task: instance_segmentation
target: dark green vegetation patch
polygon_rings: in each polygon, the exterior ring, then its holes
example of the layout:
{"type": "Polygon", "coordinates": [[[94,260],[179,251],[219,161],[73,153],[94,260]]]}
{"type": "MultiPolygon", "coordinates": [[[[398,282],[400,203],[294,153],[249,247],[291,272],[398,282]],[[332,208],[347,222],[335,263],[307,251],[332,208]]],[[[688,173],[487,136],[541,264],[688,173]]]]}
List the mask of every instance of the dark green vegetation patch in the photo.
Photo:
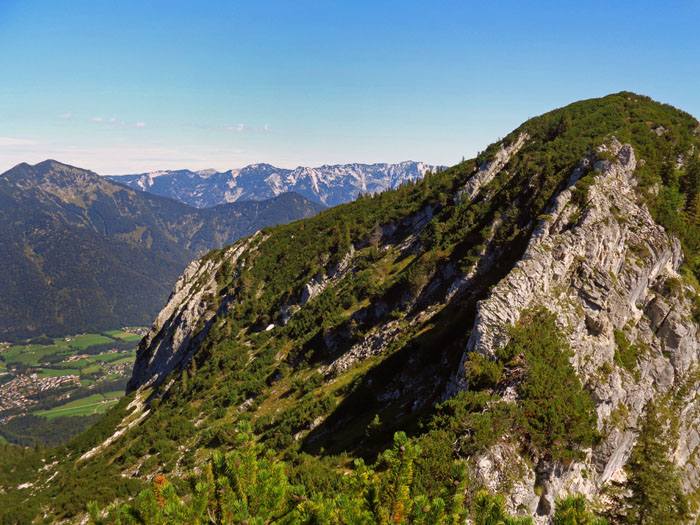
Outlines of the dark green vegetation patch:
{"type": "Polygon", "coordinates": [[[267,201],[224,204],[208,209],[198,209],[170,199],[136,191],[103,178],[94,173],[52,161],[46,161],[33,166],[21,164],[0,176],[0,297],[0,340],[16,340],[44,333],[53,336],[84,331],[105,330],[121,324],[149,325],[167,298],[176,279],[191,260],[211,249],[221,247],[266,225],[282,223],[312,215],[323,208],[296,194],[285,194],[267,201]]]}

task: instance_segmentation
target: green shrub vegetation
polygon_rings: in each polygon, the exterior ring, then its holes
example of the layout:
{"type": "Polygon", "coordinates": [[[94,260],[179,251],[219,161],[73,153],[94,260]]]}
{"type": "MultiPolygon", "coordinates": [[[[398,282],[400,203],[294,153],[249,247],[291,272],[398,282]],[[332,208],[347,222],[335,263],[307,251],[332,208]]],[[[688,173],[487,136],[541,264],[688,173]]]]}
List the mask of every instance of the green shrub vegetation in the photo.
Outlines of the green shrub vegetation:
{"type": "MultiPolygon", "coordinates": [[[[510,342],[495,356],[471,355],[466,366],[470,388],[440,403],[452,373],[458,369],[478,304],[521,257],[539,217],[545,216],[554,196],[565,187],[578,163],[613,137],[636,148],[638,193],[660,223],[680,237],[685,255],[684,279],[696,282],[700,269],[700,209],[697,172],[698,122],[688,114],[639,95],[625,92],[569,105],[530,120],[472,160],[380,194],[367,195],[304,220],[260,231],[236,262],[223,262],[216,276],[217,291],[205,301],[211,323],[201,322],[194,337],[202,342],[193,358],[143,395],[150,411],[140,424],[124,430],[117,441],[84,460],[78,458],[116,432],[135,394],[130,394],[97,423],[61,450],[44,453],[45,462],[57,461],[56,477],[34,496],[16,489],[0,495],[0,507],[15,509],[10,520],[36,516],[41,508],[55,508],[58,520],[80,514],[90,498],[101,508],[118,498],[134,497],[147,479],[166,474],[173,487],[159,489],[176,507],[210,499],[192,489],[186,497],[180,477],[218,451],[211,468],[214,481],[201,478],[202,487],[228,476],[225,455],[239,440],[238,423],[247,421],[266,450],[269,475],[284,485],[274,465],[280,462],[290,487],[270,512],[282,512],[294,500],[294,509],[322,522],[327,515],[356,512],[392,513],[392,501],[404,501],[404,520],[418,519],[415,509],[427,506],[440,517],[438,497],[448,520],[454,504],[455,459],[468,462],[499,441],[523,457],[523,466],[574,461],[599,440],[594,404],[570,365],[571,353],[551,314],[535,309],[512,329],[510,342]],[[512,143],[524,131],[531,138],[473,201],[453,199],[460,187],[505,144],[512,143]],[[410,481],[400,481],[403,496],[388,500],[391,464],[381,452],[401,430],[410,436],[415,456],[398,464],[412,466],[410,481]],[[346,367],[328,367],[369,334],[376,333],[384,348],[346,367]],[[466,290],[445,302],[450,286],[467,271],[475,273],[466,290]],[[325,291],[302,304],[306,284],[327,279],[325,291]],[[362,471],[373,481],[351,491],[342,487],[361,480],[362,471]],[[356,459],[374,467],[352,468],[356,459]],[[375,507],[362,507],[372,493],[375,507]],[[651,131],[660,125],[667,130],[661,136],[651,131]],[[680,154],[686,161],[678,170],[675,162],[680,154]],[[505,388],[517,402],[504,401],[505,388]],[[120,477],[124,470],[137,476],[120,477]]],[[[498,495],[480,499],[478,484],[469,479],[463,506],[473,516],[479,503],[496,517],[483,523],[506,523],[498,495]]],[[[619,339],[616,363],[634,373],[639,349],[619,339]]],[[[575,185],[575,200],[583,214],[596,173],[591,170],[575,185]]],[[[561,505],[560,523],[574,523],[589,510],[574,500],[561,505]]],[[[164,513],[153,494],[129,504],[164,513]]],[[[0,485],[13,487],[32,474],[5,476],[0,470],[0,485]]],[[[204,257],[218,263],[225,251],[217,250],[204,257]]],[[[243,498],[228,480],[235,501],[243,498]]],[[[512,480],[523,475],[513,463],[512,480]]],[[[614,161],[609,154],[596,160],[614,161]]]]}
{"type": "MultiPolygon", "coordinates": [[[[506,511],[504,497],[482,491],[478,492],[471,507],[465,501],[468,477],[464,462],[454,462],[450,482],[445,484],[440,497],[430,498],[418,492],[413,481],[414,462],[422,451],[401,432],[395,434],[393,447],[381,454],[374,468],[366,466],[362,460],[357,460],[349,476],[344,476],[341,485],[332,492],[310,494],[305,486],[291,484],[285,472],[285,463],[274,459],[254,438],[251,427],[245,422],[237,427],[235,448],[227,454],[216,452],[201,473],[190,478],[189,490],[182,494],[163,476],[156,477],[151,488],[145,490],[131,503],[115,503],[103,510],[95,503],[88,504],[90,522],[97,525],[221,523],[226,524],[264,524],[269,523],[292,524],[422,524],[462,524],[469,517],[472,523],[480,525],[524,525],[533,523],[531,516],[513,517],[506,511]]],[[[606,523],[587,510],[587,502],[580,496],[572,496],[558,503],[555,518],[557,524],[597,525],[606,523]]]]}
{"type": "Polygon", "coordinates": [[[606,525],[608,521],[603,518],[598,517],[591,511],[589,502],[581,495],[570,495],[565,498],[556,501],[556,506],[555,513],[552,520],[552,525],[582,525],[586,524],[593,525],[606,525]]]}
{"type": "Polygon", "coordinates": [[[614,332],[614,336],[616,347],[614,357],[616,364],[624,368],[632,374],[637,380],[639,377],[639,373],[637,359],[642,350],[641,345],[632,345],[623,331],[615,329],[614,332]]]}
{"type": "Polygon", "coordinates": [[[561,460],[581,458],[576,446],[590,447],[599,438],[596,431],[597,419],[591,396],[584,389],[569,361],[572,356],[559,329],[555,325],[554,316],[543,309],[534,313],[532,318],[513,330],[509,344],[503,350],[502,357],[511,362],[517,356],[524,356],[526,377],[517,390],[521,398],[518,423],[532,448],[538,454],[561,460]]]}
{"type": "Polygon", "coordinates": [[[689,504],[682,490],[679,470],[670,459],[674,430],[674,422],[667,409],[660,403],[651,402],[647,407],[647,415],[641,427],[638,439],[626,467],[629,478],[628,488],[629,492],[625,500],[626,507],[625,518],[629,523],[641,524],[684,523],[689,517],[689,504]]]}
{"type": "Polygon", "coordinates": [[[99,419],[99,414],[83,416],[73,415],[51,419],[30,415],[15,417],[2,424],[0,436],[12,443],[29,447],[45,446],[50,447],[65,443],[85,430],[99,419]]]}
{"type": "Polygon", "coordinates": [[[498,352],[498,360],[491,361],[480,355],[472,355],[467,364],[467,376],[470,382],[470,391],[460,393],[454,398],[438,406],[438,413],[430,424],[431,429],[449,430],[449,439],[457,440],[462,454],[470,456],[484,451],[503,436],[510,435],[516,445],[521,447],[534,459],[572,460],[582,457],[581,448],[590,447],[598,441],[596,412],[590,395],[584,390],[569,361],[571,354],[551,312],[541,309],[526,315],[518,325],[512,328],[510,342],[498,352]],[[521,377],[517,389],[520,398],[518,404],[499,401],[500,381],[507,383],[517,376],[521,377]]]}

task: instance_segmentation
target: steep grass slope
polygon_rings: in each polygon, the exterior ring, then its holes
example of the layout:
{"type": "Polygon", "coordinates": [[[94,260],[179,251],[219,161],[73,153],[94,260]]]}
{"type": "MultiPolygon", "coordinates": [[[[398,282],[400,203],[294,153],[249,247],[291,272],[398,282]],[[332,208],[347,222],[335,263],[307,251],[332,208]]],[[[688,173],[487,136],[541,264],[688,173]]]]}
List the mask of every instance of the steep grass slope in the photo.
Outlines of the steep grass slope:
{"type": "Polygon", "coordinates": [[[474,159],[396,189],[327,210],[310,219],[262,231],[190,264],[142,345],[127,398],[94,427],[61,450],[46,455],[47,468],[38,479],[10,460],[0,481],[9,493],[1,498],[20,516],[34,515],[42,505],[61,518],[75,516],[89,498],[104,503],[130,494],[161,473],[175,480],[206,459],[210,450],[233,447],[238,423],[247,419],[259,441],[287,461],[288,476],[309,494],[348,490],[344,475],[358,456],[372,461],[399,429],[407,432],[422,448],[413,465],[413,489],[433,497],[454,479],[453,459],[462,459],[469,473],[465,506],[475,507],[481,488],[505,495],[509,511],[544,523],[553,516],[556,498],[580,492],[614,521],[683,522],[695,515],[699,475],[695,466],[698,375],[698,241],[700,237],[700,171],[698,164],[700,124],[685,112],[627,92],[576,103],[530,120],[474,159]]]}

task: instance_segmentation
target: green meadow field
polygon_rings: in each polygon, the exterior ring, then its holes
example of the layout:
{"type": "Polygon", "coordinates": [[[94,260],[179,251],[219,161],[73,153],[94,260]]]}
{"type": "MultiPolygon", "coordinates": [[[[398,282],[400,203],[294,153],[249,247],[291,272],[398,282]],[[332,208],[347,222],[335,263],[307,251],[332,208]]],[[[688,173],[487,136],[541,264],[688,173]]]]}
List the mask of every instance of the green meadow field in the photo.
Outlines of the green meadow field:
{"type": "Polygon", "coordinates": [[[72,347],[85,348],[96,345],[110,342],[114,339],[103,335],[97,334],[82,334],[84,335],[75,336],[69,343],[72,347]]]}
{"type": "MultiPolygon", "coordinates": [[[[16,406],[3,409],[0,402],[0,415],[11,415],[18,418],[0,426],[0,444],[8,440],[20,443],[17,438],[28,440],[34,437],[40,437],[45,430],[28,421],[21,422],[24,415],[38,416],[43,419],[53,421],[65,416],[89,416],[103,413],[117,402],[124,395],[124,388],[136,355],[136,347],[141,337],[128,331],[117,329],[99,333],[90,333],[52,339],[53,344],[14,344],[0,351],[0,374],[4,374],[6,382],[13,377],[29,377],[27,389],[28,400],[26,408],[16,406]],[[72,381],[51,384],[46,388],[46,378],[57,378],[64,376],[74,376],[72,381]]],[[[4,394],[0,384],[0,400],[4,394]]],[[[55,437],[56,429],[47,432],[53,432],[51,437],[55,437]]],[[[95,419],[85,419],[86,423],[95,419]]],[[[52,340],[44,339],[48,343],[52,340]]]]}
{"type": "Polygon", "coordinates": [[[130,342],[134,341],[138,342],[141,338],[141,336],[126,331],[120,330],[113,330],[105,332],[105,334],[110,336],[110,337],[130,342]]]}
{"type": "Polygon", "coordinates": [[[63,405],[60,405],[49,410],[36,411],[34,415],[46,417],[48,419],[52,419],[63,416],[85,416],[98,413],[102,413],[118,402],[118,399],[125,393],[122,391],[116,391],[103,394],[96,394],[69,402],[63,405]]]}

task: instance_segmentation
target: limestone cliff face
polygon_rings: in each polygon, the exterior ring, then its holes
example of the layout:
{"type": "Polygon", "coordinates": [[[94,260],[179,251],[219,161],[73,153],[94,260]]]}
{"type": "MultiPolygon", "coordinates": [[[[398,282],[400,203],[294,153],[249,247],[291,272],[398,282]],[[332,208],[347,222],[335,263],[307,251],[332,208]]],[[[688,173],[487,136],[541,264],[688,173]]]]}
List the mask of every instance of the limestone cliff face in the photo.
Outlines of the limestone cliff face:
{"type": "Polygon", "coordinates": [[[229,305],[228,301],[224,301],[215,312],[211,309],[212,299],[217,291],[216,273],[225,262],[236,268],[239,257],[259,236],[259,232],[249,238],[238,242],[225,249],[223,256],[215,259],[205,257],[190,263],[176,283],[166,305],[160,313],[146,336],[140,342],[132,376],[126,388],[129,392],[161,382],[176,366],[185,366],[206,336],[212,319],[218,315],[225,314],[229,305]]]}
{"type": "MultiPolygon", "coordinates": [[[[494,287],[488,298],[479,303],[477,316],[466,350],[494,356],[496,350],[507,343],[507,327],[516,323],[525,311],[542,305],[555,314],[574,354],[572,364],[595,401],[603,442],[587,452],[586,460],[568,465],[542,462],[529,467],[507,444],[498,445],[476,461],[478,477],[491,489],[509,492],[511,509],[526,508],[545,524],[553,512],[555,498],[579,491],[594,499],[610,479],[625,479],[623,468],[636,441],[637,432],[648,401],[679,390],[680,384],[690,378],[697,365],[700,347],[688,295],[677,272],[682,261],[680,242],[655,222],[646,207],[638,202],[634,172],[638,161],[632,148],[613,139],[611,144],[597,149],[608,154],[585,157],[532,233],[527,250],[508,275],[494,287]],[[638,357],[636,374],[615,363],[615,329],[623,332],[628,340],[646,350],[638,357]],[[591,167],[596,174],[584,205],[572,201],[572,187],[591,167]],[[509,488],[503,483],[515,463],[527,473],[509,488]],[[611,153],[615,160],[596,160],[611,153]]],[[[684,472],[686,489],[698,486],[700,471],[695,465],[700,437],[697,430],[700,402],[695,399],[699,386],[696,378],[680,400],[685,407],[679,415],[681,429],[674,459],[684,472]]],[[[450,390],[467,387],[463,367],[456,374],[450,390]]]]}

